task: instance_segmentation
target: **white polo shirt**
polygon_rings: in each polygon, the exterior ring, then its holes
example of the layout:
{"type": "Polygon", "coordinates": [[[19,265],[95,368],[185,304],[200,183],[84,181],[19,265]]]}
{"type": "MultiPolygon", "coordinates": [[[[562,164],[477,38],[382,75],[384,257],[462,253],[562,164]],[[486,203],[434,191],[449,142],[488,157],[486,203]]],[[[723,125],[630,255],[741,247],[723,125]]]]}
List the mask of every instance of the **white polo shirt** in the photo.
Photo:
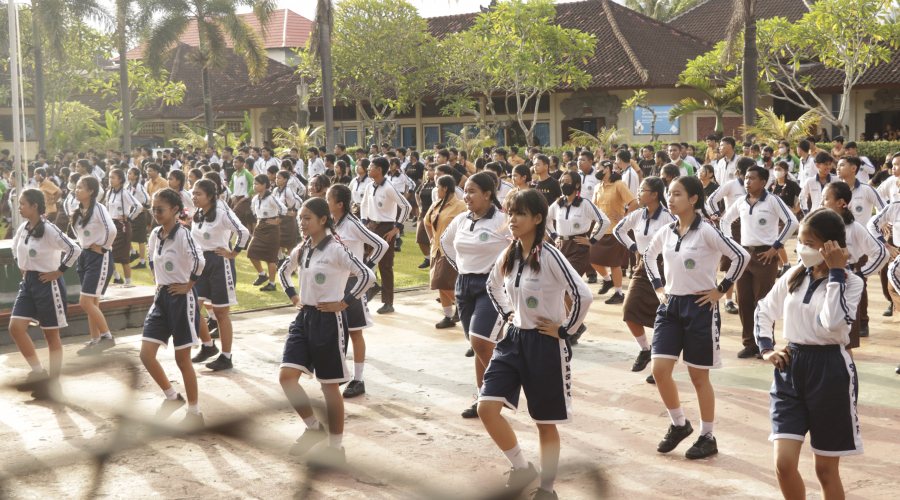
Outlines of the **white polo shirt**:
{"type": "Polygon", "coordinates": [[[824,183],[820,181],[817,173],[815,176],[806,179],[801,185],[801,191],[799,196],[800,206],[804,214],[808,213],[811,210],[817,208],[821,205],[822,196],[825,185],[832,182],[840,181],[840,178],[834,175],[828,174],[824,183]],[[811,208],[807,203],[807,196],[811,201],[811,208]]]}
{"type": "Polygon", "coordinates": [[[310,160],[308,166],[308,174],[307,179],[312,179],[313,176],[325,174],[326,168],[324,162],[318,155],[315,159],[310,160]]]}
{"type": "Polygon", "coordinates": [[[134,197],[128,188],[123,187],[118,192],[110,188],[107,194],[106,207],[115,220],[124,216],[130,221],[134,219],[143,209],[143,205],[134,197]]]}
{"type": "Polygon", "coordinates": [[[863,255],[868,257],[867,263],[860,271],[865,277],[880,271],[889,261],[889,253],[883,244],[870,234],[866,228],[857,222],[851,224],[846,226],[846,243],[849,254],[849,264],[856,264],[863,255]]]}
{"type": "Polygon", "coordinates": [[[811,177],[815,177],[818,173],[818,169],[817,169],[813,155],[809,154],[805,160],[803,158],[799,158],[801,164],[799,168],[798,177],[800,185],[807,179],[811,177]]]}
{"type": "Polygon", "coordinates": [[[646,249],[654,235],[662,228],[678,220],[675,216],[660,204],[654,213],[650,215],[647,206],[631,212],[617,224],[613,230],[613,234],[620,243],[632,252],[646,249]],[[627,233],[632,230],[636,239],[632,240],[627,233]]]}
{"type": "MultiPolygon", "coordinates": [[[[74,203],[68,206],[73,210],[69,214],[71,222],[71,226],[82,248],[87,248],[92,245],[99,245],[107,250],[111,249],[117,234],[117,230],[114,225],[113,221],[105,206],[98,202],[94,204],[90,220],[83,226],[83,216],[76,222],[74,219],[74,215],[79,206],[79,202],[74,199],[74,194],[69,194],[74,203]]],[[[86,208],[81,213],[87,213],[86,208]]]]}
{"type": "Polygon", "coordinates": [[[216,216],[214,221],[209,222],[202,218],[200,222],[192,221],[191,230],[191,235],[201,251],[214,251],[220,248],[228,249],[233,236],[238,235],[233,249],[239,252],[246,248],[249,242],[250,236],[249,230],[241,224],[233,212],[221,203],[216,202],[216,216]]]}
{"type": "Polygon", "coordinates": [[[879,195],[876,189],[872,186],[866,183],[861,183],[857,178],[852,188],[852,198],[850,204],[850,208],[856,221],[865,226],[871,218],[873,213],[873,208],[877,211],[881,210],[885,207],[885,203],[879,195]]]}
{"type": "Polygon", "coordinates": [[[879,196],[887,203],[898,201],[900,201],[900,186],[898,186],[898,177],[891,175],[881,183],[877,189],[879,196]]]}
{"type": "Polygon", "coordinates": [[[723,185],[728,181],[735,179],[737,170],[736,169],[736,164],[740,156],[735,153],[732,158],[729,159],[724,157],[722,159],[718,160],[715,166],[715,175],[718,182],[723,185]]]}
{"type": "Polygon", "coordinates": [[[630,166],[624,170],[622,174],[622,180],[626,185],[631,193],[635,196],[638,196],[640,188],[640,183],[641,183],[639,175],[632,166],[630,166]]]}
{"type": "Polygon", "coordinates": [[[500,184],[497,190],[497,195],[498,201],[502,204],[507,196],[511,192],[515,189],[513,184],[503,180],[500,180],[500,184]]]}
{"type": "Polygon", "coordinates": [[[735,178],[723,184],[712,193],[706,201],[706,205],[707,211],[711,214],[721,215],[718,209],[718,202],[724,198],[726,210],[734,204],[737,200],[746,195],[746,191],[744,187],[743,180],[739,178],[735,178]]]}
{"type": "Polygon", "coordinates": [[[578,206],[566,204],[565,198],[561,198],[565,204],[562,208],[556,200],[550,205],[548,211],[548,222],[555,224],[555,231],[552,225],[548,223],[548,228],[552,239],[582,235],[588,231],[592,222],[597,223],[594,232],[589,238],[591,243],[596,243],[609,227],[611,220],[589,200],[582,198],[578,206]]]}
{"type": "Polygon", "coordinates": [[[369,221],[394,223],[398,228],[402,226],[410,212],[411,206],[406,199],[389,180],[386,176],[379,185],[373,182],[366,187],[361,209],[361,218],[365,224],[369,221]],[[397,208],[401,210],[398,218],[397,214],[397,208]]]}
{"type": "Polygon", "coordinates": [[[328,235],[312,248],[308,239],[293,249],[278,273],[281,284],[289,298],[298,295],[291,277],[292,272],[297,271],[300,303],[313,306],[321,302],[338,302],[342,300],[349,304],[358,299],[375,283],[375,274],[367,267],[343,244],[332,236],[328,235]],[[344,291],[350,274],[357,277],[357,284],[345,296],[344,291]]]}
{"type": "Polygon", "coordinates": [[[286,210],[285,206],[282,204],[274,194],[270,193],[262,199],[258,194],[253,197],[251,204],[251,208],[255,217],[258,219],[271,219],[276,218],[280,219],[284,217],[286,210]]]}
{"type": "Polygon", "coordinates": [[[886,224],[892,224],[892,244],[896,247],[900,247],[900,202],[892,202],[886,206],[867,222],[866,227],[870,234],[881,242],[886,243],[882,230],[886,224]]]}
{"type": "Polygon", "coordinates": [[[57,227],[49,222],[44,222],[44,232],[41,238],[34,237],[29,229],[30,222],[26,220],[19,226],[14,235],[12,245],[15,261],[20,270],[46,273],[58,270],[64,272],[75,264],[82,250],[57,227]]]}
{"type": "Polygon", "coordinates": [[[512,236],[508,226],[507,218],[505,213],[492,206],[482,217],[475,219],[471,211],[459,214],[451,221],[440,238],[440,245],[441,251],[454,268],[461,274],[487,274],[496,261],[498,257],[509,245],[509,240],[512,236]]]}
{"type": "Polygon", "coordinates": [[[341,242],[345,244],[354,256],[361,260],[365,258],[365,246],[368,245],[373,249],[368,259],[365,263],[368,267],[373,268],[381,259],[388,250],[387,242],[376,234],[366,228],[361,221],[351,214],[346,213],[335,225],[335,231],[341,242]]]}
{"type": "MultiPolygon", "coordinates": [[[[589,172],[585,173],[579,169],[578,172],[581,178],[581,197],[592,201],[595,187],[600,181],[595,177],[596,171],[592,166],[589,172]]],[[[637,194],[633,192],[633,194],[637,194]]]]}
{"type": "Polygon", "coordinates": [[[856,177],[861,183],[866,184],[869,182],[871,176],[875,174],[876,170],[875,166],[871,162],[868,158],[864,156],[860,156],[861,165],[856,175],[856,177]]]}
{"type": "Polygon", "coordinates": [[[162,226],[155,227],[149,236],[147,254],[149,264],[155,278],[155,285],[185,284],[191,281],[196,282],[202,273],[205,266],[205,260],[195,241],[191,235],[191,230],[181,224],[176,222],[171,232],[164,236],[162,226]]]}
{"type": "Polygon", "coordinates": [[[749,203],[750,194],[739,199],[731,206],[726,211],[720,222],[721,231],[727,238],[732,238],[732,225],[734,221],[740,219],[741,223],[741,245],[746,247],[751,246],[771,246],[776,249],[782,248],[787,240],[799,228],[799,223],[792,211],[788,208],[781,198],[764,190],[758,200],[754,204],[749,203]],[[785,228],[779,233],[777,220],[784,222],[785,228]]]}
{"type": "Polygon", "coordinates": [[[367,175],[360,180],[358,176],[353,178],[349,183],[349,187],[351,191],[352,199],[353,203],[361,204],[367,186],[373,182],[371,178],[367,175]]]}

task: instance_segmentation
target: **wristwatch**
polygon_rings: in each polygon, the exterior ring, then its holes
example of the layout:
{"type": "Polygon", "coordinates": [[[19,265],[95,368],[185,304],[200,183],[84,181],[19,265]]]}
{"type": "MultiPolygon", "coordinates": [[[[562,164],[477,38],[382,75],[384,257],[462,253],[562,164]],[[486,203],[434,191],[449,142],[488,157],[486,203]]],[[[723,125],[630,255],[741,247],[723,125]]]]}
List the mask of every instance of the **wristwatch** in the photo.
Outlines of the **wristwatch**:
{"type": "Polygon", "coordinates": [[[723,284],[719,284],[716,288],[717,291],[721,293],[725,293],[726,291],[726,290],[723,284]]]}

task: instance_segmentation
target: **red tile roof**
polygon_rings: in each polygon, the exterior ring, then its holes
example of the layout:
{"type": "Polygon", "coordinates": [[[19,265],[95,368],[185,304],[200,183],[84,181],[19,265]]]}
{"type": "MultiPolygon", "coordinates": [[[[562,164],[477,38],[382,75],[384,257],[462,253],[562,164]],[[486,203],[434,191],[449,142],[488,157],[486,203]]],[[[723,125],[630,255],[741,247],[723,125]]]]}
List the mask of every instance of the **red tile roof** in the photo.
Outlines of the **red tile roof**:
{"type": "MultiPolygon", "coordinates": [[[[725,39],[730,19],[734,10],[734,0],[706,0],[681,14],[669,20],[668,24],[675,28],[693,35],[714,44],[725,39]]],[[[758,20],[776,17],[783,17],[792,22],[798,21],[808,10],[803,0],[755,0],[755,16],[758,20]]],[[[809,0],[810,4],[816,0],[809,0]]]]}
{"type": "MultiPolygon", "coordinates": [[[[312,21],[286,8],[275,11],[271,16],[264,42],[264,47],[269,49],[304,47],[314,26],[312,21]]],[[[196,21],[192,21],[179,41],[195,47],[199,45],[199,36],[196,21]]],[[[256,31],[260,31],[260,23],[254,14],[249,13],[239,15],[245,21],[256,31]]],[[[144,44],[127,51],[128,59],[142,59],[144,44]]],[[[226,38],[227,47],[232,48],[233,44],[230,38],[226,38]]]]}

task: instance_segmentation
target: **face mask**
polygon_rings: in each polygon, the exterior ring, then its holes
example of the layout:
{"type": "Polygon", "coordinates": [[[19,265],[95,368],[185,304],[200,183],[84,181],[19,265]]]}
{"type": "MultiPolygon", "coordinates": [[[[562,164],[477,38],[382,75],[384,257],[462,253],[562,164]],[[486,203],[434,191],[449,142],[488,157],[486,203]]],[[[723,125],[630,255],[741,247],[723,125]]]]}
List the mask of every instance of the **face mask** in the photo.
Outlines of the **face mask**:
{"type": "Polygon", "coordinates": [[[797,245],[797,252],[801,262],[804,267],[813,267],[823,262],[824,258],[818,250],[812,248],[799,243],[797,245]]]}
{"type": "Polygon", "coordinates": [[[575,192],[575,188],[573,184],[569,183],[562,183],[561,186],[562,193],[567,196],[571,195],[575,192]]]}
{"type": "Polygon", "coordinates": [[[605,178],[606,174],[606,173],[605,169],[601,170],[597,170],[596,174],[595,172],[595,177],[596,179],[601,181],[605,178]]]}
{"type": "Polygon", "coordinates": [[[763,157],[762,157],[764,162],[767,162],[771,160],[771,157],[769,156],[763,155],[763,157]]]}
{"type": "Polygon", "coordinates": [[[774,172],[775,178],[780,180],[780,179],[784,178],[785,174],[784,172],[779,170],[775,170],[774,172]]]}
{"type": "Polygon", "coordinates": [[[787,149],[785,148],[780,148],[779,150],[780,154],[785,155],[787,153],[787,149]]]}

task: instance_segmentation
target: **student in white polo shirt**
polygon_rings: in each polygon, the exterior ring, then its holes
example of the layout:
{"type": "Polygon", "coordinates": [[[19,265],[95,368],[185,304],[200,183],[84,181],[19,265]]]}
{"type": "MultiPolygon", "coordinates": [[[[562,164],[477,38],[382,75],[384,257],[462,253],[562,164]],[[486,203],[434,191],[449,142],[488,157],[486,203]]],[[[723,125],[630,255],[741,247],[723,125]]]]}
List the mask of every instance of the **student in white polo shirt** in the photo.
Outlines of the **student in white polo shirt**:
{"type": "Polygon", "coordinates": [[[799,170],[797,176],[800,184],[802,185],[805,180],[816,175],[817,171],[815,157],[810,153],[811,145],[809,141],[805,140],[801,140],[797,147],[797,153],[800,161],[799,170]]]}
{"type": "Polygon", "coordinates": [[[633,194],[638,192],[641,180],[640,176],[631,164],[631,153],[625,149],[620,149],[616,154],[616,166],[622,173],[622,180],[633,194]]]}
{"type": "Polygon", "coordinates": [[[594,188],[599,181],[596,177],[594,167],[593,169],[594,155],[587,149],[583,149],[577,159],[578,172],[581,178],[581,197],[588,200],[593,200],[594,188]]]}
{"type": "Polygon", "coordinates": [[[767,295],[776,281],[779,267],[778,252],[798,227],[798,221],[788,206],[777,196],[766,191],[765,187],[768,181],[769,171],[762,167],[755,165],[749,167],[745,175],[745,187],[747,195],[737,200],[726,212],[720,223],[722,233],[729,238],[732,234],[732,222],[740,218],[741,244],[750,256],[749,264],[736,285],[742,326],[742,337],[743,349],[737,353],[739,358],[759,357],[759,349],[753,336],[754,312],[757,303],[767,295]],[[779,221],[784,222],[784,228],[779,232],[779,221]]]}
{"type": "MultiPolygon", "coordinates": [[[[724,199],[726,211],[747,194],[744,185],[744,176],[748,168],[755,166],[755,160],[747,157],[738,157],[736,164],[736,172],[735,177],[724,183],[710,195],[706,202],[706,210],[713,215],[713,220],[721,219],[723,214],[718,211],[719,201],[724,199]]],[[[733,300],[734,289],[729,289],[726,293],[725,311],[730,314],[738,314],[739,311],[733,300]]],[[[735,242],[741,244],[741,221],[739,217],[734,222],[732,228],[732,235],[735,242]]],[[[727,256],[723,256],[720,265],[720,270],[725,271],[731,267],[731,261],[727,256]]]]}
{"type": "Polygon", "coordinates": [[[735,149],[736,142],[733,137],[728,136],[721,138],[720,146],[722,157],[715,165],[715,175],[718,182],[724,185],[726,182],[735,178],[737,174],[737,162],[740,156],[736,154],[735,149]]]}
{"type": "Polygon", "coordinates": [[[830,174],[834,164],[834,160],[829,153],[819,152],[816,158],[817,175],[806,179],[801,185],[800,200],[800,206],[804,214],[819,207],[821,203],[822,192],[828,183],[838,180],[838,176],[830,174]]]}
{"type": "Polygon", "coordinates": [[[857,174],[857,178],[862,184],[867,184],[872,176],[876,173],[876,168],[867,157],[858,155],[856,142],[851,141],[851,142],[846,143],[844,151],[845,151],[845,155],[859,157],[861,162],[860,168],[857,174]]]}
{"type": "Polygon", "coordinates": [[[319,150],[315,147],[310,147],[307,152],[308,158],[308,171],[307,179],[312,179],[316,175],[324,175],[326,172],[326,168],[323,160],[319,156],[319,150]]]}
{"type": "Polygon", "coordinates": [[[850,186],[853,194],[852,200],[849,207],[856,221],[865,226],[871,218],[874,210],[879,211],[884,208],[885,203],[875,188],[867,183],[862,182],[858,179],[857,174],[862,164],[860,158],[856,156],[844,156],[838,161],[837,168],[837,174],[839,178],[850,186]]]}

